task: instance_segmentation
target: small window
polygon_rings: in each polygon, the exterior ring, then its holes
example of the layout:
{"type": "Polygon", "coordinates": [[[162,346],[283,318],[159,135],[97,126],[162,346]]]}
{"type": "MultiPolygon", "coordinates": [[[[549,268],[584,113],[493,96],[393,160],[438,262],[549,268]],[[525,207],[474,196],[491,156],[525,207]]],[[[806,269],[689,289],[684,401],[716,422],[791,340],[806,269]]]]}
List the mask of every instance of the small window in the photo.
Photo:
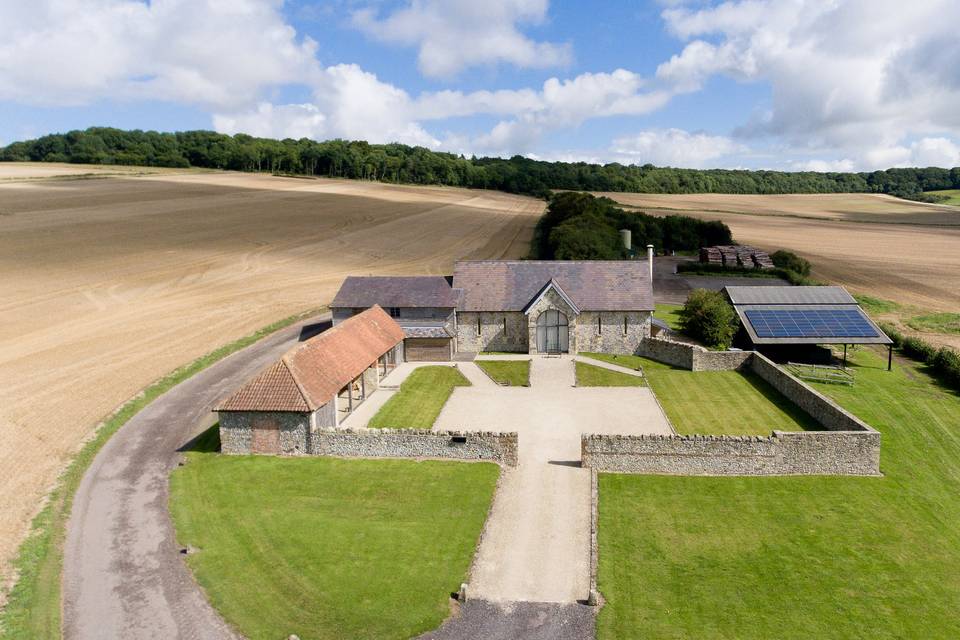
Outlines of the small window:
{"type": "Polygon", "coordinates": [[[390,307],[389,309],[389,313],[392,318],[396,318],[400,317],[400,309],[397,307],[390,307]]]}
{"type": "Polygon", "coordinates": [[[479,315],[479,313],[477,317],[476,330],[476,335],[480,337],[482,333],[481,328],[481,319],[479,315]]]}
{"type": "Polygon", "coordinates": [[[508,336],[507,335],[507,320],[505,316],[502,321],[503,331],[504,337],[508,336]]]}
{"type": "Polygon", "coordinates": [[[602,335],[602,318],[600,314],[598,314],[597,321],[597,335],[602,335]]]}
{"type": "Polygon", "coordinates": [[[623,334],[627,336],[628,330],[628,318],[625,316],[623,320],[623,334]]]}

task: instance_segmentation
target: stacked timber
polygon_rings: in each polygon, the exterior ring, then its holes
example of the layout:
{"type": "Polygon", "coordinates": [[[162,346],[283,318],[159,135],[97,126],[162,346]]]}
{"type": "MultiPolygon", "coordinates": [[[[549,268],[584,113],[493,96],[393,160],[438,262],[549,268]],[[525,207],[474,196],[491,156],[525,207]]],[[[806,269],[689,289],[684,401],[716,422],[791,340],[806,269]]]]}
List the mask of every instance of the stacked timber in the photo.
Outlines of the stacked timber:
{"type": "Polygon", "coordinates": [[[768,254],[756,248],[745,245],[720,245],[701,248],[699,262],[706,264],[721,265],[726,268],[740,268],[773,269],[774,265],[768,254]]]}

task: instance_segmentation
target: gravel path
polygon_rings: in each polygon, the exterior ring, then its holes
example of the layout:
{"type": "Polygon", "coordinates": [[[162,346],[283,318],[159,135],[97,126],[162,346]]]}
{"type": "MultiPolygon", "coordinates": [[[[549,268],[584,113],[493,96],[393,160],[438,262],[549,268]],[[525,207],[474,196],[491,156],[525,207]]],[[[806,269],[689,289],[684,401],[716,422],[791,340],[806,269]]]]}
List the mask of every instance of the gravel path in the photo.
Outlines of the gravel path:
{"type": "Polygon", "coordinates": [[[236,637],[207,601],[179,554],[168,509],[168,476],[181,458],[177,450],[215,421],[210,408],[263,367],[295,344],[305,324],[329,320],[327,315],[286,328],[225,359],[185,381],[150,404],[114,435],[95,458],[76,494],[68,526],[63,576],[63,612],[64,634],[67,639],[138,638],[227,639],[236,637]]]}

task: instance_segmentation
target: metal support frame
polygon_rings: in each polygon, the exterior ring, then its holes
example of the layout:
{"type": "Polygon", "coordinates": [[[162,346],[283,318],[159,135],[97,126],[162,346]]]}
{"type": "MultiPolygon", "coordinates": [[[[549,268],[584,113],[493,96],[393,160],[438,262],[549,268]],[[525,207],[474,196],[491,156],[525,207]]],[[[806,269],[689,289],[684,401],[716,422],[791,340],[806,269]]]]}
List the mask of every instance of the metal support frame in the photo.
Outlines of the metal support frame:
{"type": "Polygon", "coordinates": [[[892,357],[893,345],[891,344],[889,345],[888,346],[888,364],[887,371],[891,371],[892,369],[892,357]]]}

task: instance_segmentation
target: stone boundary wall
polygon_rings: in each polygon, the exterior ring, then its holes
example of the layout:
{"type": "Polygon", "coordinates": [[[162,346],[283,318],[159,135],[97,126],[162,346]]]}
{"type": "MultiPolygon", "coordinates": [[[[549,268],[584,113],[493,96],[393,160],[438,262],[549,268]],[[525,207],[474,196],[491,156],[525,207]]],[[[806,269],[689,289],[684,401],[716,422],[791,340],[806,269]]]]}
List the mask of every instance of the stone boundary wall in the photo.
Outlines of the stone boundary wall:
{"type": "Polygon", "coordinates": [[[817,432],[787,432],[775,431],[768,437],[753,436],[605,435],[583,435],[581,445],[582,464],[599,472],[704,476],[825,475],[879,476],[880,433],[871,430],[850,432],[831,431],[817,432]]]}
{"type": "Polygon", "coordinates": [[[826,429],[832,431],[874,431],[870,426],[838,405],[834,402],[785,370],[760,353],[752,352],[753,354],[748,364],[749,369],[776,389],[812,417],[826,429]]]}
{"type": "Polygon", "coordinates": [[[649,337],[642,340],[635,354],[674,366],[694,371],[731,370],[740,368],[750,359],[753,352],[749,351],[712,351],[700,346],[666,339],[649,337]]]}
{"type": "Polygon", "coordinates": [[[591,468],[591,495],[590,500],[591,504],[590,533],[590,571],[589,590],[587,600],[588,606],[599,606],[602,600],[597,587],[599,554],[598,541],[599,498],[598,477],[598,472],[596,468],[591,468]]]}
{"type": "Polygon", "coordinates": [[[505,466],[516,466],[518,457],[518,433],[441,431],[394,429],[318,429],[311,434],[311,455],[346,457],[375,458],[414,458],[472,460],[489,460],[505,466]]]}

